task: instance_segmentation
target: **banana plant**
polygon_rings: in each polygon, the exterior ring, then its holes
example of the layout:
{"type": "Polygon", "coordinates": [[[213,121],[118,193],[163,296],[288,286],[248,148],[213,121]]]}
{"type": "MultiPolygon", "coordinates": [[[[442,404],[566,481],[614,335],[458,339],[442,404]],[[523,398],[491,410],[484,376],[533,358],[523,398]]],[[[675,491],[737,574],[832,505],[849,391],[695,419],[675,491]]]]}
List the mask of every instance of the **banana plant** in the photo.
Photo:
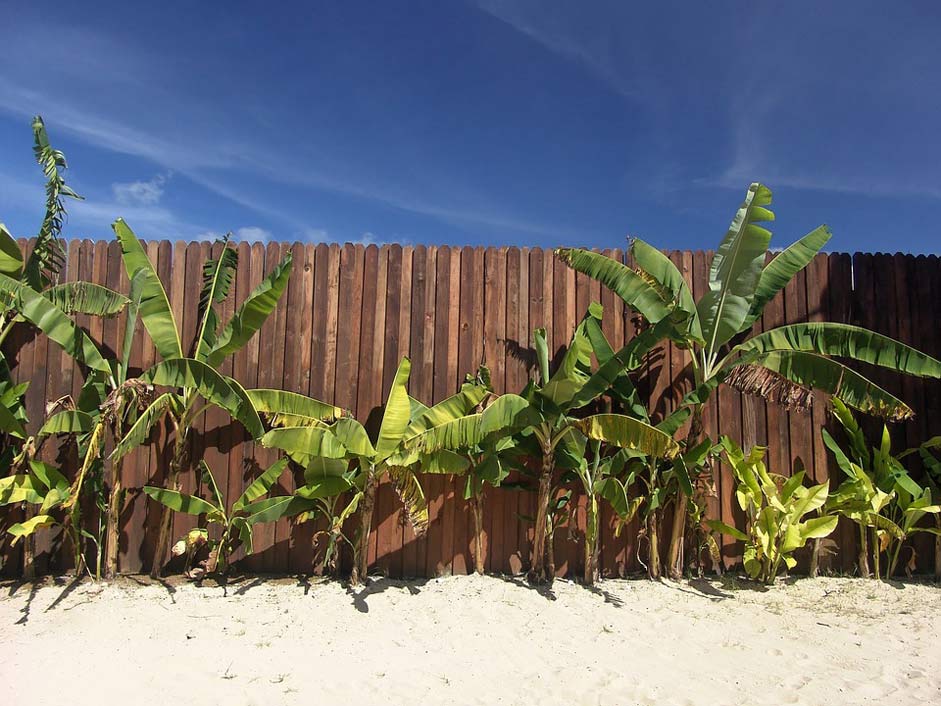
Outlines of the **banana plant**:
{"type": "MultiPolygon", "coordinates": [[[[48,325],[62,326],[60,322],[48,322],[40,316],[44,304],[51,303],[66,314],[79,313],[102,316],[113,316],[120,312],[127,302],[123,296],[105,287],[87,282],[57,282],[65,261],[65,252],[61,240],[61,231],[66,212],[65,199],[82,199],[65,182],[63,173],[67,166],[65,155],[51,146],[42,117],[36,116],[32,123],[35,157],[46,178],[46,196],[45,213],[29,254],[24,254],[8,229],[0,222],[0,347],[17,324],[27,321],[44,332],[48,325]],[[45,298],[46,302],[36,302],[39,297],[45,298]]],[[[6,357],[0,351],[0,433],[5,437],[1,455],[9,462],[15,446],[21,446],[26,439],[24,395],[28,384],[13,385],[6,357]]]]}
{"type": "Polygon", "coordinates": [[[281,497],[265,497],[286,469],[289,459],[279,459],[249,485],[229,508],[209,467],[204,460],[198,463],[202,476],[202,482],[211,490],[209,499],[160,487],[144,486],[143,492],[172,511],[198,516],[204,515],[209,526],[216,525],[220,526],[220,537],[213,540],[208,528],[201,528],[190,532],[175,544],[172,550],[173,555],[188,553],[191,560],[193,547],[208,546],[209,554],[205,562],[204,570],[195,572],[196,578],[206,574],[219,574],[224,577],[229,567],[229,558],[238,545],[242,546],[247,554],[253,554],[253,526],[269,519],[268,509],[284,502],[281,497]]]}
{"type": "Polygon", "coordinates": [[[289,453],[287,457],[304,469],[304,482],[292,496],[283,496],[262,511],[263,521],[274,521],[284,517],[293,518],[297,524],[323,517],[327,522],[327,529],[315,532],[313,539],[316,548],[321,539],[325,539],[322,567],[323,572],[333,574],[338,570],[340,552],[344,543],[354,546],[344,531],[344,524],[355,511],[361,498],[357,493],[350,499],[346,491],[354,486],[356,468],[351,466],[352,454],[321,432],[332,423],[348,416],[346,410],[298,393],[274,389],[249,389],[247,394],[268,428],[316,428],[322,431],[313,433],[323,435],[322,455],[307,456],[298,452],[289,453]]]}
{"type": "MultiPolygon", "coordinates": [[[[539,376],[531,380],[522,396],[528,401],[531,420],[523,435],[530,434],[538,441],[542,466],[540,471],[535,520],[536,524],[530,573],[532,582],[543,583],[553,578],[546,570],[546,532],[551,489],[560,453],[578,459],[582,457],[586,440],[601,441],[620,448],[630,449],[657,458],[673,458],[679,451],[679,446],[669,435],[627,414],[599,413],[579,418],[574,415],[606,391],[610,381],[607,368],[603,365],[595,373],[591,372],[591,345],[584,328],[579,326],[555,373],[549,374],[548,348],[544,329],[537,329],[534,338],[539,366],[539,376]]],[[[639,366],[646,346],[660,334],[651,330],[635,338],[617,355],[632,361],[633,369],[639,366]]]]}
{"type": "MultiPolygon", "coordinates": [[[[66,213],[65,198],[82,199],[65,182],[63,173],[67,166],[65,156],[51,146],[41,117],[37,116],[33,122],[35,156],[46,177],[46,205],[45,214],[29,255],[24,255],[8,230],[0,223],[0,345],[15,326],[21,323],[29,324],[62,347],[65,352],[80,362],[91,377],[109,381],[111,370],[105,358],[84,332],[77,328],[69,317],[76,313],[102,317],[118,315],[129,301],[124,296],[103,286],[84,281],[58,282],[66,255],[61,242],[61,230],[66,213]]],[[[13,384],[6,358],[0,352],[0,432],[4,436],[1,456],[6,466],[15,470],[23,468],[28,448],[42,446],[42,440],[27,437],[24,395],[29,383],[13,384]]],[[[25,532],[24,575],[32,576],[32,535],[43,523],[29,524],[33,531],[25,532]]],[[[81,529],[80,519],[76,508],[68,517],[81,529]]],[[[73,496],[78,498],[82,490],[80,483],[73,496]]],[[[97,543],[100,555],[101,543],[99,535],[97,543]]]]}
{"type": "MultiPolygon", "coordinates": [[[[935,436],[916,449],[923,462],[926,472],[925,481],[931,492],[934,505],[941,505],[941,459],[937,454],[941,446],[941,436],[935,436]]],[[[934,541],[934,575],[936,580],[941,579],[941,513],[935,513],[934,518],[936,531],[934,541]]]]}
{"type": "MultiPolygon", "coordinates": [[[[407,447],[421,453],[425,461],[420,467],[423,473],[445,472],[454,475],[463,475],[465,479],[463,497],[470,502],[475,525],[474,540],[475,571],[480,575],[484,574],[485,558],[483,548],[484,485],[496,488],[507,478],[512,461],[505,457],[517,447],[513,436],[523,412],[528,408],[528,401],[515,394],[496,396],[489,394],[477,406],[473,413],[433,425],[407,442],[407,447]]],[[[489,370],[482,366],[478,373],[477,381],[483,380],[489,392],[489,370]]]]}
{"type": "Polygon", "coordinates": [[[884,424],[879,444],[870,447],[861,428],[848,407],[835,398],[832,412],[844,429],[849,445],[845,450],[826,430],[822,431],[824,441],[847,478],[837,489],[830,501],[833,509],[856,523],[860,533],[858,566],[861,577],[870,577],[869,556],[873,561],[872,570],[874,577],[888,579],[895,575],[903,548],[908,546],[910,556],[907,567],[915,567],[915,548],[905,543],[916,533],[938,533],[938,527],[925,527],[918,524],[928,515],[940,516],[941,506],[932,497],[931,488],[917,484],[901,460],[917,452],[918,448],[910,449],[896,456],[892,454],[891,437],[888,428],[884,424]],[[883,553],[887,561],[882,565],[883,553]]]}
{"type": "MultiPolygon", "coordinates": [[[[828,227],[820,226],[766,262],[771,233],[763,224],[774,220],[771,189],[753,182],[715,254],[708,275],[708,289],[697,302],[679,270],[663,253],[638,238],[630,244],[635,269],[601,254],[582,249],[558,248],[555,255],[571,268],[601,282],[653,325],[668,323],[673,344],[690,352],[694,388],[681,403],[693,410],[685,444],[688,449],[699,445],[703,432],[702,416],[705,403],[719,384],[730,384],[743,391],[789,407],[809,406],[815,388],[861,411],[897,420],[912,417],[913,411],[903,402],[837,359],[845,358],[879,366],[917,377],[941,378],[941,362],[895,340],[860,327],[834,323],[803,323],[783,326],[748,337],[764,308],[798,272],[808,265],[832,236],[828,227]]],[[[685,564],[683,554],[689,497],[685,494],[678,496],[666,568],[671,579],[681,578],[685,564]]]]}
{"type": "Polygon", "coordinates": [[[123,491],[121,480],[123,457],[108,463],[105,439],[106,435],[115,444],[136,419],[136,414],[148,405],[152,397],[152,387],[129,376],[130,357],[141,299],[143,278],[139,275],[131,281],[120,356],[117,360],[100,356],[109,363],[109,372],[87,368],[85,381],[77,401],[66,398],[63,410],[51,415],[40,430],[40,436],[56,434],[74,436],[83,468],[77,479],[76,496],[80,495],[86,478],[93,490],[92,494],[99,511],[99,524],[96,539],[96,578],[100,578],[103,567],[105,578],[112,578],[118,573],[119,523],[123,491]],[[106,464],[110,466],[107,481],[104,477],[106,464]]]}
{"type": "MultiPolygon", "coordinates": [[[[378,484],[386,476],[395,489],[416,535],[421,536],[428,527],[427,503],[417,475],[420,470],[436,463],[438,472],[456,472],[463,470],[464,460],[455,454],[437,454],[433,457],[415,451],[409,442],[429,428],[466,415],[488,394],[486,386],[474,383],[465,383],[460,392],[433,406],[429,407],[410,397],[407,390],[411,361],[406,357],[399,363],[384,409],[378,435],[373,441],[363,426],[353,418],[342,418],[329,425],[286,426],[270,430],[260,439],[264,446],[282,449],[305,470],[305,484],[294,495],[313,506],[315,500],[351,491],[352,501],[360,514],[360,524],[355,540],[354,563],[351,581],[354,586],[367,579],[368,565],[367,547],[378,484]]],[[[305,506],[295,502],[292,511],[305,506]]],[[[353,511],[344,511],[339,514],[349,516],[353,511]]]]}
{"type": "MultiPolygon", "coordinates": [[[[681,497],[689,498],[688,513],[699,540],[695,554],[698,564],[703,551],[707,551],[717,572],[721,572],[721,562],[717,542],[702,520],[706,511],[705,492],[694,493],[691,479],[705,477],[709,461],[718,454],[709,438],[701,438],[698,444],[691,447],[685,443],[683,452],[671,459],[648,457],[636,451],[630,451],[629,475],[639,480],[644,489],[640,496],[645,500],[640,511],[642,521],[637,540],[646,540],[648,555],[646,564],[640,557],[640,549],[644,542],[638,541],[638,559],[645,567],[650,579],[660,579],[662,571],[660,552],[660,527],[664,509],[681,497]]],[[[594,303],[583,321],[584,330],[591,342],[592,349],[600,365],[599,374],[612,382],[606,393],[609,407],[615,407],[675,438],[692,413],[689,405],[680,404],[662,420],[654,424],[629,375],[636,363],[637,353],[629,358],[614,352],[602,329],[601,320],[604,312],[594,303]],[[630,361],[631,365],[621,370],[624,361],[630,361]]],[[[657,328],[665,325],[661,321],[644,338],[649,340],[640,350],[649,349],[657,328]]]]}
{"type": "Polygon", "coordinates": [[[584,571],[583,580],[586,585],[593,585],[599,573],[600,544],[598,540],[600,528],[601,500],[607,501],[616,516],[615,536],[619,536],[622,529],[634,519],[643,500],[642,496],[634,494],[631,489],[637,478],[636,471],[630,469],[628,462],[631,458],[631,449],[619,449],[604,455],[602,441],[593,440],[588,443],[590,448],[591,460],[583,458],[575,471],[587,500],[584,551],[584,571]]]}
{"type": "MultiPolygon", "coordinates": [[[[247,393],[237,381],[217,371],[227,356],[234,354],[252,338],[276,306],[291,274],[291,258],[288,254],[249,295],[221,330],[217,309],[229,295],[238,262],[237,251],[228,246],[228,236],[222,239],[219,257],[208,259],[204,265],[199,308],[200,323],[189,357],[184,357],[183,342],[165,290],[139,240],[123,220],[118,219],[113,225],[129,280],[141,279],[140,318],[162,360],[141,374],[137,380],[144,384],[168,388],[145,408],[115,447],[110,458],[115,462],[146,441],[157,421],[167,418],[172,431],[172,443],[166,489],[179,492],[180,476],[192,467],[189,451],[191,431],[199,416],[212,406],[222,409],[243,425],[254,440],[264,433],[263,425],[247,393]]],[[[171,534],[172,512],[164,506],[151,574],[158,577],[166,560],[171,534]]]]}
{"type": "MultiPolygon", "coordinates": [[[[25,464],[25,472],[10,475],[0,480],[0,506],[22,503],[38,508],[22,522],[15,523],[6,530],[12,537],[13,546],[20,540],[29,538],[41,529],[59,526],[64,530],[72,549],[75,569],[77,577],[85,572],[82,536],[94,540],[94,536],[83,529],[80,520],[80,507],[81,483],[70,483],[54,466],[35,459],[29,459],[25,464]]],[[[80,473],[88,472],[84,466],[80,473]]]]}
{"type": "Polygon", "coordinates": [[[788,570],[797,566],[793,553],[812,539],[826,537],[836,528],[838,517],[834,514],[820,514],[805,520],[805,516],[823,507],[828,498],[829,482],[809,487],[803,485],[805,473],[802,469],[789,477],[768,473],[763,460],[766,449],[760,446],[753,447],[747,456],[739,446],[727,436],[723,436],[719,443],[737,481],[736,498],[746,517],[746,532],[716,520],[706,520],[712,529],[745,542],[744,567],[750,578],[770,585],[774,582],[783,564],[788,570]]]}
{"type": "MultiPolygon", "coordinates": [[[[691,498],[690,512],[698,515],[692,526],[699,527],[706,506],[694,496],[691,480],[703,474],[706,463],[718,453],[709,438],[703,438],[697,446],[684,450],[672,459],[660,459],[639,455],[631,460],[631,473],[636,475],[643,489],[640,495],[645,499],[640,512],[642,521],[638,539],[645,540],[648,548],[647,562],[642,562],[650,579],[659,580],[662,575],[662,563],[660,549],[661,526],[664,510],[682,494],[691,498]]],[[[701,541],[697,557],[706,549],[717,572],[721,571],[718,545],[710,532],[701,532],[701,541]]],[[[689,415],[681,412],[670,416],[654,426],[674,438],[679,427],[689,415]]],[[[639,553],[642,542],[638,542],[639,553]]]]}

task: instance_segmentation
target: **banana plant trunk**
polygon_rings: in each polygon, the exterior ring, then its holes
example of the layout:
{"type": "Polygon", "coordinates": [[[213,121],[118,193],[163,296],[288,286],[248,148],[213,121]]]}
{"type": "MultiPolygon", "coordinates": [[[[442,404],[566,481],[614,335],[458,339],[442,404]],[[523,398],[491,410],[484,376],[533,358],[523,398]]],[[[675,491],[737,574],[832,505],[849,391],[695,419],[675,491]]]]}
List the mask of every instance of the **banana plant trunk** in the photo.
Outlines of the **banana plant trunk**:
{"type": "Polygon", "coordinates": [[[819,571],[819,556],[821,548],[821,538],[815,538],[812,542],[812,550],[810,559],[809,574],[809,578],[817,578],[819,571]]]}
{"type": "Polygon", "coordinates": [[[482,490],[478,490],[474,495],[472,501],[472,505],[475,527],[475,570],[478,575],[483,575],[485,570],[484,563],[483,540],[483,510],[484,500],[482,490]]]}
{"type": "Polygon", "coordinates": [[[377,488],[377,482],[374,469],[370,468],[367,473],[362,504],[359,509],[360,515],[360,528],[350,581],[351,585],[357,586],[366,581],[368,573],[368,551],[371,523],[377,488]]]}
{"type": "MultiPolygon", "coordinates": [[[[24,579],[33,580],[36,576],[35,553],[35,540],[33,535],[28,535],[24,538],[23,545],[23,575],[24,579]]],[[[35,508],[29,504],[25,504],[25,519],[30,519],[37,514],[35,508]]]]}
{"type": "Polygon", "coordinates": [[[598,540],[599,532],[599,509],[596,497],[590,497],[587,505],[585,539],[585,553],[584,584],[589,586],[593,585],[598,577],[598,568],[600,549],[600,544],[598,540]]]}
{"type": "Polygon", "coordinates": [[[530,573],[530,580],[534,583],[546,583],[548,579],[546,568],[546,559],[547,523],[553,467],[552,449],[544,443],[542,466],[540,475],[535,518],[535,531],[530,573]]]}
{"type": "Polygon", "coordinates": [[[867,534],[865,526],[860,525],[859,530],[860,534],[858,552],[858,569],[861,578],[870,578],[871,575],[869,566],[868,551],[868,545],[867,534]]]}
{"type": "Polygon", "coordinates": [[[662,573],[659,542],[660,543],[659,533],[660,517],[660,510],[653,510],[648,514],[647,523],[647,531],[649,547],[648,568],[648,578],[655,580],[660,580],[662,573]]]}
{"type": "Polygon", "coordinates": [[[934,542],[934,576],[936,580],[941,580],[941,515],[935,515],[935,520],[936,526],[939,532],[935,537],[934,542]]]}
{"type": "MultiPolygon", "coordinates": [[[[121,482],[121,472],[123,464],[123,460],[111,463],[110,486],[110,492],[106,522],[105,548],[106,546],[105,569],[104,574],[106,579],[113,579],[118,573],[119,536],[122,487],[121,482]]],[[[113,438],[118,439],[123,438],[123,428],[119,425],[113,434],[113,438]]]]}
{"type": "MultiPolygon", "coordinates": [[[[674,514],[667,560],[667,574],[673,580],[679,580],[683,578],[684,560],[684,551],[688,503],[688,498],[681,489],[677,489],[676,501],[674,505],[674,514]]],[[[686,440],[686,449],[691,449],[700,443],[703,433],[703,405],[699,404],[694,407],[690,428],[686,440]]]]}

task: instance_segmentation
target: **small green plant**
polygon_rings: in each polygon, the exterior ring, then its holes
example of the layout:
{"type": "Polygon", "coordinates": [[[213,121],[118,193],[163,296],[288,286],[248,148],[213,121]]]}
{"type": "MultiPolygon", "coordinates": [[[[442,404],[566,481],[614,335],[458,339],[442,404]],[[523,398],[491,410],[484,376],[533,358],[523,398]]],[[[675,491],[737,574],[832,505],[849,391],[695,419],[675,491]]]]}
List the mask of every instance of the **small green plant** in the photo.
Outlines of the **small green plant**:
{"type": "Polygon", "coordinates": [[[749,577],[767,584],[773,583],[783,564],[788,570],[797,566],[793,554],[810,540],[827,536],[836,528],[838,517],[834,515],[820,515],[804,520],[805,516],[823,507],[827,500],[829,487],[828,482],[807,488],[803,484],[805,473],[802,469],[789,477],[768,473],[764,463],[765,447],[754,446],[746,456],[740,447],[727,436],[723,436],[719,443],[737,481],[736,498],[741,509],[745,512],[747,527],[745,533],[718,520],[707,520],[712,529],[745,542],[744,567],[749,577]]]}
{"type": "Polygon", "coordinates": [[[238,545],[242,545],[247,555],[253,552],[253,525],[278,518],[270,511],[284,503],[284,497],[264,498],[283,473],[288,463],[288,459],[279,459],[248,486],[229,509],[211,471],[205,461],[200,461],[199,466],[202,476],[201,483],[205,483],[211,492],[210,500],[169,489],[150,486],[143,487],[143,492],[172,511],[198,516],[204,515],[209,526],[217,525],[222,529],[219,538],[213,540],[208,529],[201,528],[191,531],[172,547],[173,555],[187,554],[186,573],[192,577],[218,573],[224,576],[229,568],[229,558],[238,545]],[[194,569],[189,565],[201,546],[208,546],[209,554],[203,565],[194,569]]]}
{"type": "Polygon", "coordinates": [[[635,495],[630,492],[637,476],[635,470],[631,470],[628,462],[632,455],[631,449],[618,449],[594,439],[589,443],[591,460],[583,458],[575,472],[587,501],[584,549],[584,573],[583,578],[585,585],[592,585],[599,576],[600,530],[601,500],[606,501],[614,512],[616,517],[615,536],[619,536],[623,527],[633,520],[643,500],[642,496],[635,495]]]}
{"type": "Polygon", "coordinates": [[[6,531],[12,536],[14,546],[19,540],[31,538],[38,530],[61,525],[71,545],[76,575],[81,575],[86,569],[83,557],[83,537],[93,540],[97,539],[82,528],[80,517],[81,480],[87,470],[84,466],[75,482],[71,484],[54,466],[34,459],[25,460],[26,472],[10,475],[0,480],[0,506],[23,502],[34,509],[24,521],[12,524],[6,531]]]}
{"type": "Polygon", "coordinates": [[[846,451],[826,430],[822,431],[825,444],[830,449],[847,478],[837,489],[829,502],[834,511],[847,517],[857,524],[859,529],[858,570],[862,577],[891,578],[897,571],[903,548],[908,547],[909,557],[906,567],[914,567],[916,550],[908,541],[915,533],[937,533],[939,528],[919,526],[920,521],[928,515],[938,515],[941,511],[929,487],[923,487],[916,482],[902,463],[902,459],[918,451],[912,448],[896,456],[892,455],[891,438],[888,427],[884,425],[879,445],[870,447],[863,432],[849,408],[837,399],[832,399],[833,413],[844,429],[848,442],[846,451]],[[868,562],[872,558],[872,573],[868,562]],[[887,562],[881,562],[884,553],[887,562]]]}
{"type": "MultiPolygon", "coordinates": [[[[475,572],[484,574],[485,558],[483,549],[484,485],[499,488],[509,474],[509,464],[513,462],[507,457],[516,447],[512,434],[518,417],[528,406],[527,401],[515,394],[497,396],[489,394],[477,405],[474,413],[432,427],[409,441],[408,448],[422,457],[422,473],[443,473],[465,476],[463,499],[470,501],[475,526],[474,541],[475,572]]],[[[489,371],[482,365],[476,378],[468,379],[467,383],[482,384],[489,391],[489,371]]]]}
{"type": "MultiPolygon", "coordinates": [[[[926,472],[926,482],[931,492],[934,505],[941,505],[941,459],[936,455],[941,447],[941,436],[936,436],[921,445],[917,450],[923,462],[926,472]]],[[[936,580],[941,578],[941,513],[934,513],[935,530],[934,547],[934,575],[936,580]]]]}
{"type": "MultiPolygon", "coordinates": [[[[490,393],[485,386],[476,382],[466,382],[458,393],[431,407],[409,396],[407,388],[411,367],[410,361],[406,356],[399,363],[383,412],[378,434],[373,442],[364,427],[355,419],[344,417],[329,425],[311,417],[299,418],[279,403],[264,405],[253,390],[251,394],[256,406],[272,427],[261,439],[263,446],[281,449],[305,470],[305,484],[295,492],[296,500],[283,508],[285,515],[328,508],[328,521],[335,529],[341,517],[345,518],[358,508],[360,523],[354,543],[354,561],[351,582],[354,586],[367,580],[368,568],[368,542],[377,490],[381,479],[388,478],[395,489],[410,524],[418,537],[426,531],[429,519],[426,499],[417,474],[431,463],[438,463],[440,472],[453,473],[462,470],[466,462],[455,454],[430,456],[415,449],[412,440],[429,429],[466,415],[490,393]],[[340,495],[352,492],[352,498],[344,510],[336,512],[334,504],[325,505],[322,499],[340,495]]],[[[346,535],[335,534],[335,540],[342,541],[346,535]]]]}

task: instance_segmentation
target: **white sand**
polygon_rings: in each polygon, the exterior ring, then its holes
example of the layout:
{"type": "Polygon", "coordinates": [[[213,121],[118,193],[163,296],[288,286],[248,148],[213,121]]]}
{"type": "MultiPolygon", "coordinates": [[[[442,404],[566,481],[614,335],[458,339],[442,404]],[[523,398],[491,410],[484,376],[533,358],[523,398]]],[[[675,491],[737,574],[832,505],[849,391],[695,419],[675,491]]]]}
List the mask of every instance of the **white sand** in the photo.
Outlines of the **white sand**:
{"type": "Polygon", "coordinates": [[[112,585],[81,584],[66,592],[68,582],[0,586],[0,704],[240,705],[309,704],[689,704],[745,706],[751,704],[941,704],[941,587],[841,579],[802,580],[767,591],[715,582],[671,585],[636,581],[605,581],[595,593],[568,582],[557,582],[548,597],[517,583],[495,578],[459,577],[407,584],[380,579],[358,596],[334,582],[301,585],[294,579],[263,580],[250,577],[233,581],[228,590],[173,581],[170,588],[127,577],[112,585]]]}

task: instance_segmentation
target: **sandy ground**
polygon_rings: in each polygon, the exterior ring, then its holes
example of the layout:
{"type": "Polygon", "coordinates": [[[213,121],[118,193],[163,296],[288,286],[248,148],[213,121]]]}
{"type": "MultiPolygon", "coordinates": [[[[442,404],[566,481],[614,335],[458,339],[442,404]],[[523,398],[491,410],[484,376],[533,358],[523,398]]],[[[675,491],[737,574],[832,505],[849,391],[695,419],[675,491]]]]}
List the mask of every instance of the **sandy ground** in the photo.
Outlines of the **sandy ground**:
{"type": "Polygon", "coordinates": [[[941,704],[941,588],[926,584],[887,584],[851,579],[801,580],[764,591],[742,581],[657,584],[641,581],[605,581],[594,592],[563,580],[542,593],[510,579],[463,577],[408,583],[379,580],[356,594],[337,583],[249,577],[233,580],[226,588],[173,581],[160,585],[133,576],[109,585],[47,580],[41,584],[0,584],[0,704],[88,704],[227,704],[596,704],[745,705],[812,704],[941,704]]]}

